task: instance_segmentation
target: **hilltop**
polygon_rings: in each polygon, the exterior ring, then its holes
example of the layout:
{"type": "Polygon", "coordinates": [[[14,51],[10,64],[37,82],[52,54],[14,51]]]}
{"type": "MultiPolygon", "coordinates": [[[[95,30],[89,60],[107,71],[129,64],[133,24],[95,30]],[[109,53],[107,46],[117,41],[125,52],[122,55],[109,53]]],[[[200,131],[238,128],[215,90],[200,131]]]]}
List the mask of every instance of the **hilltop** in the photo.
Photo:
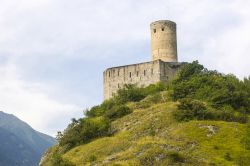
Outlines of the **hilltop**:
{"type": "Polygon", "coordinates": [[[250,162],[250,124],[249,120],[250,106],[250,79],[246,78],[242,81],[232,75],[225,75],[215,71],[209,71],[197,62],[185,65],[172,82],[167,84],[160,83],[143,88],[138,88],[132,85],[127,85],[124,89],[120,89],[115,97],[109,100],[104,101],[102,104],[85,111],[85,117],[77,120],[73,118],[71,124],[62,132],[58,134],[59,144],[49,149],[43,159],[41,165],[44,166],[105,165],[198,165],[234,165],[247,166],[250,162]]]}

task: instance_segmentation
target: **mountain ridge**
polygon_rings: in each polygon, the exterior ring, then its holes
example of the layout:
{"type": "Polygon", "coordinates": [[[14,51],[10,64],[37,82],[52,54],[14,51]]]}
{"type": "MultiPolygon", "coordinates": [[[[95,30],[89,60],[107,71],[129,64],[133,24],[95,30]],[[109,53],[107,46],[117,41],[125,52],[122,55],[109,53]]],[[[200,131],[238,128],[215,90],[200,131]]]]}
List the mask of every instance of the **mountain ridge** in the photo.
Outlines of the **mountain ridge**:
{"type": "Polygon", "coordinates": [[[12,114],[8,114],[0,110],[0,140],[1,144],[0,149],[0,154],[2,165],[9,166],[17,165],[18,166],[31,166],[38,165],[40,159],[45,150],[51,146],[55,144],[55,139],[45,134],[39,132],[35,130],[30,126],[26,122],[22,121],[12,114]]]}

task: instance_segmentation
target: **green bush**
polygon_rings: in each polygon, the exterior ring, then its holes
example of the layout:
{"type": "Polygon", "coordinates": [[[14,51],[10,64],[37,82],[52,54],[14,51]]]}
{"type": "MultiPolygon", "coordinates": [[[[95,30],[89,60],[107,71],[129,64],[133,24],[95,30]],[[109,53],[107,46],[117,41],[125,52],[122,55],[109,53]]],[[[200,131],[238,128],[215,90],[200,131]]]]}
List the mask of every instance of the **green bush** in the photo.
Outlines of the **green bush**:
{"type": "Polygon", "coordinates": [[[224,75],[216,71],[212,71],[208,70],[201,65],[196,61],[186,65],[182,68],[178,74],[177,78],[173,81],[170,87],[173,100],[176,101],[180,101],[179,110],[174,113],[177,120],[188,120],[195,119],[199,120],[204,119],[211,119],[216,120],[233,121],[243,123],[247,123],[247,116],[250,112],[250,78],[246,78],[242,81],[237,78],[233,75],[224,75]],[[214,109],[205,109],[201,102],[209,104],[208,105],[214,109]],[[191,101],[184,102],[188,97],[191,101]],[[198,99],[201,103],[196,103],[198,99]]]}
{"type": "Polygon", "coordinates": [[[111,109],[105,112],[104,116],[109,119],[114,120],[118,118],[120,118],[128,114],[132,113],[132,111],[129,107],[122,105],[117,105],[115,106],[111,109]]]}
{"type": "Polygon", "coordinates": [[[120,89],[118,90],[116,96],[115,94],[114,100],[118,103],[123,104],[127,102],[136,102],[140,101],[146,97],[150,95],[151,95],[155,94],[164,90],[166,90],[167,85],[161,82],[160,82],[156,84],[152,84],[146,87],[142,88],[137,87],[136,85],[128,84],[122,89],[120,89]]]}
{"type": "Polygon", "coordinates": [[[86,111],[85,114],[85,116],[90,117],[96,117],[101,116],[107,111],[111,109],[116,105],[118,104],[112,99],[109,100],[106,100],[100,105],[92,107],[91,109],[86,111]]]}
{"type": "Polygon", "coordinates": [[[176,120],[177,119],[179,121],[186,121],[196,119],[196,120],[213,119],[213,117],[212,113],[208,111],[206,106],[205,105],[205,104],[198,100],[186,99],[182,99],[178,105],[178,110],[174,111],[173,114],[176,120]]]}
{"type": "Polygon", "coordinates": [[[196,61],[195,62],[185,65],[182,70],[178,73],[178,77],[172,82],[173,98],[174,100],[178,100],[184,98],[190,98],[210,102],[214,108],[219,108],[227,105],[231,106],[234,110],[245,110],[246,112],[250,112],[250,83],[249,79],[245,78],[244,81],[241,81],[233,75],[229,74],[230,75],[224,75],[215,71],[210,71],[205,68],[196,61]]]}
{"type": "Polygon", "coordinates": [[[246,123],[248,119],[245,115],[238,112],[233,111],[233,110],[230,106],[226,106],[220,109],[208,109],[206,105],[202,102],[198,100],[189,99],[189,98],[188,98],[183,99],[179,100],[178,108],[177,110],[173,112],[173,114],[176,120],[180,121],[199,120],[220,120],[232,122],[246,123]]]}
{"type": "Polygon", "coordinates": [[[102,117],[98,117],[96,118],[90,118],[80,119],[71,123],[67,128],[62,134],[60,137],[59,141],[59,145],[68,147],[67,151],[68,150],[73,147],[80,144],[89,142],[90,141],[93,139],[100,137],[109,135],[110,127],[110,121],[107,119],[102,117]]]}

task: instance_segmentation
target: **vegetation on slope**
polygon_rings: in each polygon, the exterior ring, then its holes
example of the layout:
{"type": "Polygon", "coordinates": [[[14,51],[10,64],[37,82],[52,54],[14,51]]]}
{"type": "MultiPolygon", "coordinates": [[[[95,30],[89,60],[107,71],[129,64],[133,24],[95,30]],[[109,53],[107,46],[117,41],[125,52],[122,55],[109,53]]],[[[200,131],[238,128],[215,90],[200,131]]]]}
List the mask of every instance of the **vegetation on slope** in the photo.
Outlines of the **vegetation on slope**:
{"type": "Polygon", "coordinates": [[[116,96],[110,100],[104,101],[102,104],[85,111],[85,117],[77,120],[73,119],[72,122],[64,132],[58,134],[59,145],[55,146],[48,151],[45,159],[42,165],[96,165],[204,165],[247,165],[250,161],[250,125],[248,118],[250,111],[250,79],[247,78],[242,81],[231,75],[224,75],[215,71],[209,71],[197,62],[194,62],[185,66],[179,73],[175,80],[168,84],[160,83],[143,88],[138,88],[133,85],[128,85],[123,89],[119,90],[116,96]]]}

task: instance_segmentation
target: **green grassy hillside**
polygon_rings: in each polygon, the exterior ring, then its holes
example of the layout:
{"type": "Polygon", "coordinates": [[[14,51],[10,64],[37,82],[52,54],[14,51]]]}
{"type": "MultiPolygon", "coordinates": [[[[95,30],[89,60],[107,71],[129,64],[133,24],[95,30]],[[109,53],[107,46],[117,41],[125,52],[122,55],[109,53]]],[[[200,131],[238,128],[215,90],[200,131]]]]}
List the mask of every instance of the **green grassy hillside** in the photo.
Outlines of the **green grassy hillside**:
{"type": "Polygon", "coordinates": [[[86,118],[74,120],[64,132],[58,135],[59,145],[53,147],[46,154],[41,166],[58,166],[62,165],[66,166],[97,165],[130,165],[134,166],[169,165],[201,165],[216,166],[230,165],[248,166],[250,162],[250,124],[248,120],[250,106],[249,79],[247,79],[243,82],[232,76],[225,76],[215,72],[208,71],[198,64],[194,63],[189,65],[180,72],[173,84],[165,85],[159,84],[144,88],[137,88],[129,86],[123,90],[119,91],[117,96],[113,99],[91,109],[86,111],[86,118]],[[193,88],[193,92],[190,87],[187,92],[184,87],[188,85],[193,88]],[[199,81],[202,76],[207,79],[202,79],[203,85],[201,85],[199,81]],[[208,88],[210,93],[206,94],[208,88]],[[223,79],[230,79],[224,82],[223,79]],[[212,89],[216,84],[217,88],[212,89]],[[215,77],[215,81],[210,79],[215,77]]]}

